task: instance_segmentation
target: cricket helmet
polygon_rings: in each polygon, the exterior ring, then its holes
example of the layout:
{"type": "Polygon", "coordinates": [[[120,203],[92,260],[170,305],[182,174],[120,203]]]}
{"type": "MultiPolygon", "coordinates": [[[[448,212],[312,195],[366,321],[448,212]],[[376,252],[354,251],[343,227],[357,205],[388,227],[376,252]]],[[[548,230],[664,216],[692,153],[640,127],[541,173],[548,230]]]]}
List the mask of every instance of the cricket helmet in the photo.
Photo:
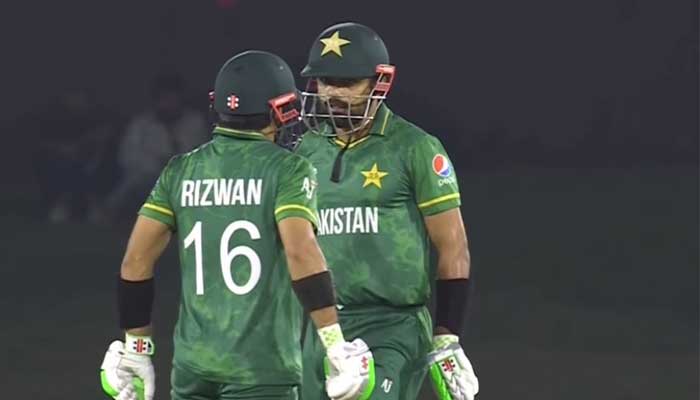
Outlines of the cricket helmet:
{"type": "Polygon", "coordinates": [[[292,71],[286,62],[278,56],[268,52],[255,50],[249,50],[236,55],[228,60],[219,71],[216,78],[214,91],[210,93],[210,100],[215,111],[220,114],[227,116],[247,116],[267,114],[274,120],[279,129],[288,128],[300,122],[300,115],[298,107],[299,94],[292,71]]]}
{"type": "Polygon", "coordinates": [[[377,108],[386,97],[393,83],[395,67],[389,64],[390,60],[385,44],[378,34],[368,27],[354,22],[335,24],[327,28],[316,38],[310,50],[307,64],[301,72],[302,77],[309,78],[306,89],[302,94],[302,118],[312,132],[335,137],[336,128],[341,128],[348,132],[358,131],[372,121],[377,108]],[[349,105],[344,112],[333,111],[328,98],[320,97],[317,89],[319,80],[331,82],[360,80],[367,78],[371,79],[371,89],[369,94],[360,96],[364,102],[364,111],[353,113],[349,105]]]}

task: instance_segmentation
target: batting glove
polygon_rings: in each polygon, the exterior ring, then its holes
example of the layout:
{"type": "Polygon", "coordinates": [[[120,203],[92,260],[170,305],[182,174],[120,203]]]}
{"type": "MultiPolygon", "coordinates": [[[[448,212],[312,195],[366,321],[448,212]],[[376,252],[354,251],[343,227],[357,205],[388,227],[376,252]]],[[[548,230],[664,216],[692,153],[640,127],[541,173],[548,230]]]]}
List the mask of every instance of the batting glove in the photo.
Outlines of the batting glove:
{"type": "Polygon", "coordinates": [[[369,398],[373,390],[375,382],[375,376],[373,355],[366,343],[360,339],[356,339],[352,342],[342,341],[328,348],[326,362],[326,393],[333,400],[365,400],[369,398]]]}
{"type": "Polygon", "coordinates": [[[150,355],[154,354],[154,346],[150,337],[140,337],[127,334],[125,343],[117,340],[110,344],[101,366],[101,380],[103,389],[106,394],[117,400],[152,400],[155,392],[155,374],[150,355]]]}
{"type": "Polygon", "coordinates": [[[479,389],[479,383],[472,366],[459,343],[458,337],[454,335],[435,335],[433,341],[434,352],[429,353],[428,358],[430,365],[430,373],[432,384],[438,399],[443,400],[473,400],[479,389]]]}

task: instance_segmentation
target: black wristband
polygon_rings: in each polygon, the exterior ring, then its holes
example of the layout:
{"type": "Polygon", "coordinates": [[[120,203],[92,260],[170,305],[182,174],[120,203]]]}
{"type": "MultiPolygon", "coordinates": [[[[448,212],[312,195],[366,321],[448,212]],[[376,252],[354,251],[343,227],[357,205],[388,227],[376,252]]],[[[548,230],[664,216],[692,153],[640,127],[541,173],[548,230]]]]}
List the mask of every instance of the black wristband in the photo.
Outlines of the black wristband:
{"type": "Polygon", "coordinates": [[[453,279],[449,280],[438,280],[436,284],[436,325],[447,329],[454,334],[461,338],[464,333],[464,324],[466,320],[471,283],[469,279],[453,279]]]}
{"type": "Polygon", "coordinates": [[[129,329],[143,327],[149,325],[151,321],[151,313],[154,296],[154,282],[153,278],[141,281],[128,281],[118,277],[117,296],[119,323],[121,329],[129,329]]]}
{"type": "Polygon", "coordinates": [[[331,275],[329,271],[323,271],[323,272],[306,277],[298,280],[292,281],[292,286],[301,304],[307,312],[311,312],[323,308],[336,305],[336,298],[331,275]]]}

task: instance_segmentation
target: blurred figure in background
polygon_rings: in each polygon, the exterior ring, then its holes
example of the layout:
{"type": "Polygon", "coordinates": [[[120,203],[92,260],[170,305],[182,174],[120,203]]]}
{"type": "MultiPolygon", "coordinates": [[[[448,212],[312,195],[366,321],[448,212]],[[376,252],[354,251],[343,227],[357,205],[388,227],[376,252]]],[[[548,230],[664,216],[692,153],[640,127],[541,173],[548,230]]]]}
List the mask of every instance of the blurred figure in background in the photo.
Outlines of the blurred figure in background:
{"type": "Polygon", "coordinates": [[[55,223],[76,220],[89,219],[93,216],[93,212],[116,178],[116,168],[114,154],[110,149],[114,147],[118,119],[111,116],[93,100],[88,92],[82,89],[72,89],[66,91],[35,114],[27,118],[30,129],[36,132],[39,138],[34,153],[34,169],[40,193],[40,200],[42,216],[55,223]]]}
{"type": "Polygon", "coordinates": [[[206,119],[201,113],[187,106],[185,100],[186,87],[183,78],[177,74],[169,73],[156,76],[152,88],[152,104],[151,108],[134,117],[128,125],[117,152],[117,159],[121,174],[121,178],[110,195],[106,204],[106,217],[136,212],[143,198],[150,190],[161,169],[173,155],[191,150],[206,140],[208,131],[206,119]]]}

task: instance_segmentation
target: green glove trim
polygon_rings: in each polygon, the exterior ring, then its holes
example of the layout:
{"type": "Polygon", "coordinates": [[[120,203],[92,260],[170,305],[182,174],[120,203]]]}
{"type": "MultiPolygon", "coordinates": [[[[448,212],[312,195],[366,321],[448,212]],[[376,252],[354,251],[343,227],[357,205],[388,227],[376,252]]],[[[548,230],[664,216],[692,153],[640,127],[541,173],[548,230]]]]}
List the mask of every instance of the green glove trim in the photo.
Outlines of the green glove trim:
{"type": "MultiPolygon", "coordinates": [[[[375,366],[374,359],[370,359],[368,367],[369,367],[369,377],[367,385],[358,399],[359,400],[368,400],[373,392],[376,383],[376,379],[375,366]]],[[[324,358],[324,370],[326,378],[330,375],[330,368],[329,363],[327,358],[324,358]]]]}
{"type": "MultiPolygon", "coordinates": [[[[104,392],[109,396],[114,399],[116,399],[119,393],[116,389],[111,386],[108,381],[104,370],[101,370],[100,376],[101,378],[101,385],[104,392]]],[[[132,383],[136,391],[138,400],[145,400],[145,395],[144,384],[142,379],[137,377],[133,377],[132,383]]]]}
{"type": "Polygon", "coordinates": [[[145,400],[145,395],[144,384],[142,379],[137,377],[134,377],[132,381],[133,384],[137,394],[137,399],[140,400],[145,400]]]}
{"type": "Polygon", "coordinates": [[[104,392],[109,396],[116,399],[117,395],[118,395],[118,391],[110,385],[107,379],[106,374],[104,370],[101,370],[100,376],[101,378],[101,385],[104,392]]]}
{"type": "Polygon", "coordinates": [[[452,397],[449,391],[446,383],[442,375],[441,369],[438,363],[433,363],[430,368],[430,376],[434,391],[436,395],[439,400],[452,400],[452,397]]]}
{"type": "Polygon", "coordinates": [[[374,389],[376,380],[375,373],[375,368],[374,359],[369,360],[369,379],[368,384],[359,399],[360,400],[365,400],[369,399],[374,389]]]}

